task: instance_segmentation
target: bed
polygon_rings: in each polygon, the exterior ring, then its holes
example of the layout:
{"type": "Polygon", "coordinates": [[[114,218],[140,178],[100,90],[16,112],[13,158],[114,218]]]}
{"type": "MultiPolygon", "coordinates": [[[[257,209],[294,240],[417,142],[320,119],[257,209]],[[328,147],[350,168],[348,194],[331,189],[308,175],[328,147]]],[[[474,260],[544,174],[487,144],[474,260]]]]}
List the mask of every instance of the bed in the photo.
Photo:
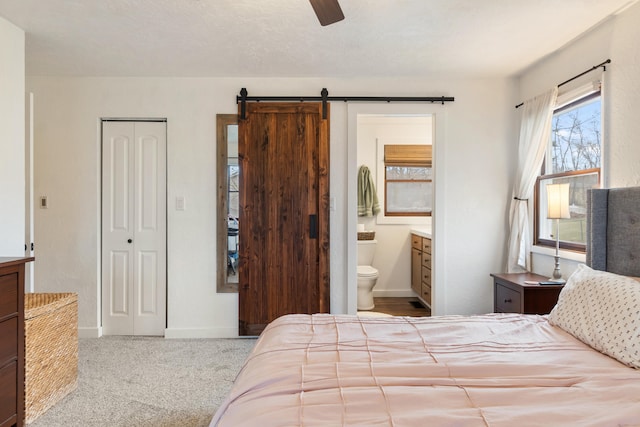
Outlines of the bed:
{"type": "Polygon", "coordinates": [[[231,391],[212,419],[211,426],[493,426],[640,426],[640,284],[634,277],[640,276],[639,248],[640,240],[640,187],[609,190],[592,190],[588,202],[588,265],[580,265],[568,280],[553,311],[547,316],[511,314],[490,314],[473,316],[407,317],[364,317],[324,314],[283,316],[267,326],[235,381],[231,391]]]}

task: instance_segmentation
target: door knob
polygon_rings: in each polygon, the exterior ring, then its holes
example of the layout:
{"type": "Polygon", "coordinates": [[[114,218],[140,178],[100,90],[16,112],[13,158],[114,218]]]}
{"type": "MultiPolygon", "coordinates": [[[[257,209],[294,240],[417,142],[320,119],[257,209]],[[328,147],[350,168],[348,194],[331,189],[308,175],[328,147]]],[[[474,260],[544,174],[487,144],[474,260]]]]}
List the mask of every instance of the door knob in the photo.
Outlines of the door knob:
{"type": "Polygon", "coordinates": [[[127,241],[128,243],[132,243],[132,239],[128,239],[127,241]]]}

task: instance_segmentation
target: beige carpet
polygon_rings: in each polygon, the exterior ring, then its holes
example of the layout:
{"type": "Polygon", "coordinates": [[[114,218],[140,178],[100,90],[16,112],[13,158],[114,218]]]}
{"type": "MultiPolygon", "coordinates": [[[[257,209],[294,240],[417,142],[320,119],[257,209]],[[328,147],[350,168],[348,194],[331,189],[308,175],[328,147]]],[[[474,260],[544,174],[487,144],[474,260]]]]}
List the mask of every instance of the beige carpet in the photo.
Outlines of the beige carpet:
{"type": "Polygon", "coordinates": [[[255,343],[255,339],[225,339],[179,340],[144,337],[105,337],[97,339],[79,339],[79,365],[78,388],[33,422],[28,427],[66,427],[71,426],[94,427],[144,427],[148,426],[163,427],[181,426],[185,427],[208,426],[213,414],[228,392],[234,379],[255,343]]]}

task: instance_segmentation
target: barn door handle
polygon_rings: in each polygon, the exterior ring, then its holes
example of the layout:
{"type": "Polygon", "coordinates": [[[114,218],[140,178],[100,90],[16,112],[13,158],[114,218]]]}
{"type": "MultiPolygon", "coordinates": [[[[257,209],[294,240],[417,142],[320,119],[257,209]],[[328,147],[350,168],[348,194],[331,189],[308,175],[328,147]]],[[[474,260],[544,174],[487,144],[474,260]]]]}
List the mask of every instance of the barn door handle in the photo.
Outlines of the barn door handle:
{"type": "Polygon", "coordinates": [[[311,214],[313,215],[309,215],[309,238],[314,239],[316,239],[318,234],[318,230],[317,215],[315,214],[311,214]]]}

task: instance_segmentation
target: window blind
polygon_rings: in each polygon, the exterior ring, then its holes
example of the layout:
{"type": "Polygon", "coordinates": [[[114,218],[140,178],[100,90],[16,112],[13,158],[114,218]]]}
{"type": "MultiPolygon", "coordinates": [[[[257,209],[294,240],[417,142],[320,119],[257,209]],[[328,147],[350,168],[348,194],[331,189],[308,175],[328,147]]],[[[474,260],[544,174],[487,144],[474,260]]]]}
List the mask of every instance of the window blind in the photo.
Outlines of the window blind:
{"type": "Polygon", "coordinates": [[[385,145],[384,150],[384,161],[386,166],[414,166],[431,167],[432,163],[432,145],[422,144],[420,145],[385,145]]]}

